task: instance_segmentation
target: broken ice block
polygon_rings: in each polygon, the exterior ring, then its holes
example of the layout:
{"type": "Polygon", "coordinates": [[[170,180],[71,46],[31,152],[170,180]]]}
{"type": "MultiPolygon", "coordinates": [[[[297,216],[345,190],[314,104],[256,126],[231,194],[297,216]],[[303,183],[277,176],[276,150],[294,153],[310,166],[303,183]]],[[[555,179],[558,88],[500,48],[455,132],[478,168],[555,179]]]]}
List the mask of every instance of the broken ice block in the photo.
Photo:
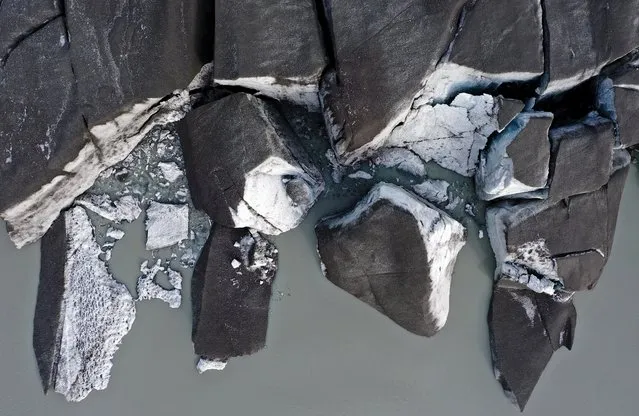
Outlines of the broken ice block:
{"type": "Polygon", "coordinates": [[[322,35],[314,2],[292,2],[284,0],[250,0],[239,3],[222,0],[215,0],[215,67],[214,72],[215,82],[222,85],[239,86],[252,89],[264,95],[314,107],[319,106],[318,91],[319,80],[326,63],[322,41],[322,35]]]}
{"type": "Polygon", "coordinates": [[[189,220],[189,210],[188,205],[163,204],[152,201],[146,211],[146,219],[145,224],[147,233],[146,250],[153,250],[171,246],[189,237],[188,218],[189,220]]]}
{"type": "Polygon", "coordinates": [[[594,191],[602,187],[610,178],[613,157],[614,135],[614,126],[611,120],[602,117],[592,112],[584,119],[576,123],[556,128],[550,129],[550,135],[553,158],[552,156],[549,198],[558,201],[570,196],[594,191]]]}
{"type": "Polygon", "coordinates": [[[571,298],[561,299],[544,294],[539,294],[522,287],[503,281],[495,284],[488,317],[491,347],[495,376],[513,403],[523,410],[527,403],[536,384],[554,352],[563,346],[571,350],[576,323],[576,312],[571,298]]]}
{"type": "Polygon", "coordinates": [[[81,401],[93,390],[106,389],[109,380],[113,357],[122,339],[129,331],[135,318],[135,307],[133,299],[126,287],[112,277],[105,263],[99,259],[100,249],[94,238],[92,226],[84,209],[80,207],[73,207],[61,215],[46,234],[41,245],[42,259],[33,333],[33,345],[45,393],[50,389],[62,394],[70,401],[81,401]]]}
{"type": "Polygon", "coordinates": [[[277,269],[277,250],[272,243],[253,230],[229,228],[215,224],[194,270],[192,289],[193,313],[193,329],[192,336],[195,353],[207,361],[226,362],[229,358],[252,354],[263,348],[265,344],[272,287],[277,269]],[[240,261],[239,267],[233,267],[233,260],[240,261]]]}
{"type": "Polygon", "coordinates": [[[572,196],[561,201],[545,201],[521,203],[508,202],[495,205],[487,210],[486,218],[491,244],[497,260],[496,277],[507,278],[520,282],[539,292],[554,293],[556,288],[571,291],[590,289],[594,287],[610,254],[619,206],[630,159],[625,149],[615,152],[614,172],[607,183],[596,191],[572,196]]]}
{"type": "Polygon", "coordinates": [[[466,240],[466,232],[462,225],[415,195],[395,185],[382,183],[375,186],[365,198],[351,211],[344,214],[323,219],[317,225],[318,250],[326,277],[334,284],[375,308],[406,329],[419,335],[432,336],[444,326],[448,315],[450,283],[457,255],[466,240]]]}
{"type": "Polygon", "coordinates": [[[182,123],[180,135],[184,149],[187,175],[195,207],[204,211],[217,223],[230,227],[249,227],[268,234],[277,234],[297,227],[325,187],[320,173],[310,162],[287,123],[272,104],[247,94],[237,93],[191,111],[182,123]]]}
{"type": "Polygon", "coordinates": [[[405,147],[425,162],[433,160],[443,167],[465,176],[472,176],[475,172],[480,152],[486,145],[489,136],[500,129],[499,115],[501,99],[485,94],[476,96],[464,93],[460,93],[450,104],[424,105],[411,111],[407,116],[403,124],[394,128],[387,139],[381,147],[405,147]]]}
{"type": "Polygon", "coordinates": [[[503,131],[492,140],[488,148],[483,151],[480,160],[478,171],[476,175],[477,192],[482,199],[488,200],[532,192],[546,187],[549,173],[550,153],[550,142],[547,134],[554,116],[550,113],[534,112],[536,113],[522,113],[503,131]]]}

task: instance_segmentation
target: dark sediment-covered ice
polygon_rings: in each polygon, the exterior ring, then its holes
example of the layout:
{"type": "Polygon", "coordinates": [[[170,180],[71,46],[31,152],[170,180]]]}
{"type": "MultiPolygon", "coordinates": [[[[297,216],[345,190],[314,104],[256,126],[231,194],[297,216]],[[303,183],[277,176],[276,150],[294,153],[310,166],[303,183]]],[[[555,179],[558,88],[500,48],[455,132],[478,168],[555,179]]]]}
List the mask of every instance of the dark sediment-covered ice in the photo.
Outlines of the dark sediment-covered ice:
{"type": "Polygon", "coordinates": [[[265,346],[272,286],[277,270],[277,249],[273,244],[254,230],[243,228],[230,228],[215,224],[194,270],[192,289],[193,315],[193,329],[192,336],[195,353],[203,359],[197,367],[201,371],[213,368],[221,369],[229,358],[253,354],[265,346]]]}
{"type": "Polygon", "coordinates": [[[314,2],[293,2],[282,0],[253,0],[238,2],[219,0],[215,3],[215,61],[214,78],[216,83],[229,86],[239,86],[255,90],[259,93],[273,98],[286,100],[312,107],[319,107],[318,91],[320,78],[327,61],[322,43],[322,33],[314,2]]]}
{"type": "Polygon", "coordinates": [[[317,224],[318,250],[325,276],[334,284],[381,312],[406,329],[419,335],[432,336],[444,326],[448,315],[450,285],[456,257],[466,240],[466,232],[462,225],[415,195],[395,185],[382,183],[375,186],[370,192],[353,210],[342,215],[326,218],[317,224]]]}
{"type": "Polygon", "coordinates": [[[576,323],[576,311],[571,298],[560,299],[544,294],[535,293],[520,286],[513,285],[507,282],[495,284],[488,317],[491,347],[495,375],[507,395],[523,411],[543,371],[555,351],[562,347],[572,348],[576,323]]]}

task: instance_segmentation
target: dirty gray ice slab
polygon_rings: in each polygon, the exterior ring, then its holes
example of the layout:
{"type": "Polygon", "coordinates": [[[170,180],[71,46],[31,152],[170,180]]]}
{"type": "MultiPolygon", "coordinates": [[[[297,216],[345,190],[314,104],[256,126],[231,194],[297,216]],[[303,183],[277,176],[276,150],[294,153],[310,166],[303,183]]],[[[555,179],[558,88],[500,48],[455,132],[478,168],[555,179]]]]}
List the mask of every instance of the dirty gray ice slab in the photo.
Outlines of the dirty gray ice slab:
{"type": "Polygon", "coordinates": [[[639,0],[618,0],[603,2],[596,0],[543,0],[548,32],[547,49],[548,85],[544,93],[549,94],[564,91],[598,74],[604,66],[628,54],[639,47],[639,20],[636,12],[639,7],[639,0]]]}
{"type": "Polygon", "coordinates": [[[322,33],[316,10],[315,3],[307,1],[301,2],[292,2],[285,0],[250,0],[239,3],[222,0],[215,0],[215,60],[214,79],[217,84],[232,86],[238,86],[255,90],[260,94],[283,100],[287,100],[310,107],[319,107],[318,91],[320,78],[327,61],[322,42],[322,33]]]}
{"type": "Polygon", "coordinates": [[[630,160],[626,151],[621,150],[616,153],[615,171],[605,185],[593,192],[573,196],[559,202],[547,201],[519,203],[505,202],[488,208],[486,216],[489,237],[497,260],[496,277],[507,277],[525,284],[527,278],[529,288],[541,292],[554,293],[556,289],[571,291],[593,289],[611,252],[619,206],[630,160]]]}
{"type": "Polygon", "coordinates": [[[595,191],[604,185],[610,177],[613,161],[613,149],[615,141],[614,132],[614,125],[612,121],[591,112],[586,118],[573,124],[551,129],[549,134],[552,150],[549,198],[558,201],[573,195],[595,191]]]}
{"type": "Polygon", "coordinates": [[[195,354],[205,360],[198,367],[202,372],[210,368],[209,361],[226,362],[229,358],[253,354],[265,346],[272,286],[277,270],[278,255],[276,246],[254,230],[243,228],[230,228],[215,224],[194,270],[191,294],[193,306],[193,324],[192,337],[195,354]]]}
{"type": "Polygon", "coordinates": [[[462,225],[415,195],[395,185],[380,182],[351,211],[321,220],[315,227],[318,243],[318,251],[326,278],[336,285],[384,314],[404,328],[419,335],[432,336],[444,326],[448,316],[450,284],[457,255],[466,242],[466,231],[462,225]]]}
{"type": "Polygon", "coordinates": [[[41,29],[56,19],[62,17],[62,11],[58,1],[40,0],[23,1],[21,0],[5,0],[0,11],[0,21],[2,21],[2,25],[0,25],[0,64],[4,64],[8,57],[20,44],[24,40],[36,31],[41,29]]]}
{"type": "Polygon", "coordinates": [[[203,45],[203,26],[210,24],[202,21],[205,11],[200,2],[167,0],[131,3],[124,0],[119,0],[109,3],[89,3],[78,0],[65,0],[65,18],[71,46],[70,51],[78,88],[78,98],[82,113],[90,127],[108,122],[125,109],[151,98],[160,98],[187,87],[203,65],[209,61],[212,53],[199,48],[212,48],[212,45],[203,45]]]}
{"type": "Polygon", "coordinates": [[[539,1],[521,0],[480,0],[468,3],[460,17],[458,30],[449,48],[439,63],[435,72],[427,81],[419,99],[437,102],[446,101],[450,96],[469,88],[473,90],[492,89],[504,83],[533,83],[538,81],[544,71],[542,7],[539,1]]]}
{"type": "Polygon", "coordinates": [[[71,63],[63,17],[50,18],[61,12],[50,6],[56,2],[23,2],[5,1],[0,12],[0,40],[4,46],[0,52],[0,88],[4,92],[0,96],[0,111],[3,115],[3,121],[0,127],[0,180],[6,188],[0,196],[0,213],[38,191],[41,186],[54,180],[69,162],[73,160],[89,140],[86,136],[80,110],[76,102],[78,93],[71,63]],[[36,28],[40,29],[27,36],[23,35],[36,28]],[[41,10],[32,14],[32,7],[41,10]],[[28,12],[30,17],[24,15],[28,12]]]}
{"type": "Polygon", "coordinates": [[[539,1],[517,0],[479,0],[469,7],[463,18],[463,22],[453,43],[448,61],[457,65],[473,69],[483,73],[495,75],[508,74],[523,74],[519,76],[530,78],[543,74],[543,48],[542,11],[539,1]]]}
{"type": "Polygon", "coordinates": [[[490,340],[495,376],[511,401],[523,411],[542,373],[555,351],[562,347],[572,348],[576,323],[576,311],[571,298],[559,300],[548,295],[535,293],[529,290],[506,283],[495,284],[488,317],[490,340]]]}
{"type": "Polygon", "coordinates": [[[488,147],[482,152],[476,177],[477,192],[482,199],[487,200],[527,193],[544,188],[548,181],[550,158],[550,142],[548,134],[553,118],[552,113],[534,112],[521,113],[506,129],[492,139],[488,147]]]}
{"type": "Polygon", "coordinates": [[[193,110],[179,126],[180,137],[185,155],[187,177],[195,206],[208,214],[214,222],[229,227],[251,227],[267,234],[278,234],[296,227],[302,220],[324,189],[324,183],[321,175],[301,146],[298,138],[289,125],[272,103],[244,93],[236,93],[193,110]]]}
{"type": "Polygon", "coordinates": [[[125,286],[114,279],[104,262],[98,258],[101,250],[94,237],[93,228],[85,210],[81,207],[73,207],[63,213],[43,239],[41,251],[42,261],[33,332],[33,345],[45,393],[50,389],[62,394],[70,401],[81,401],[93,390],[104,390],[108,385],[113,358],[123,338],[129,331],[135,318],[135,307],[133,299],[125,286]]]}
{"type": "Polygon", "coordinates": [[[335,58],[336,72],[326,74],[322,84],[321,98],[330,136],[340,158],[352,159],[362,153],[366,147],[374,146],[385,138],[395,126],[405,118],[411,107],[414,98],[421,89],[423,83],[434,70],[453,38],[462,8],[466,2],[459,0],[435,3],[406,0],[390,3],[380,0],[369,1],[364,9],[357,0],[348,0],[336,2],[324,2],[328,24],[330,28],[335,58]]]}

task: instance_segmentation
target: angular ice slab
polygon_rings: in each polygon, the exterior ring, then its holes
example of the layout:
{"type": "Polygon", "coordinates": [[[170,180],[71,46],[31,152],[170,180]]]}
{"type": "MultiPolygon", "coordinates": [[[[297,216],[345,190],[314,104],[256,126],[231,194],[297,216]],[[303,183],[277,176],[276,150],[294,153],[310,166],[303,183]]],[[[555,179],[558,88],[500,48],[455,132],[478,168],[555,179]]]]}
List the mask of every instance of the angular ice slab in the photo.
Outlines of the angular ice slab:
{"type": "Polygon", "coordinates": [[[415,195],[395,185],[379,183],[349,212],[321,220],[316,226],[318,249],[325,276],[336,285],[379,311],[409,331],[419,335],[432,336],[444,326],[448,315],[450,283],[457,255],[466,241],[466,231],[462,225],[415,195]]]}
{"type": "Polygon", "coordinates": [[[327,61],[322,43],[322,36],[315,4],[309,1],[295,2],[284,0],[255,0],[243,1],[241,5],[228,0],[215,0],[215,59],[214,79],[217,84],[243,87],[255,90],[260,94],[313,107],[319,107],[318,89],[320,77],[327,61]]]}
{"type": "Polygon", "coordinates": [[[480,150],[487,145],[488,136],[504,127],[500,125],[500,106],[502,100],[487,94],[477,96],[463,93],[456,96],[450,105],[438,104],[433,106],[425,105],[411,111],[407,116],[403,124],[393,129],[387,140],[383,143],[382,147],[406,147],[425,162],[433,160],[441,166],[465,176],[472,176],[475,172],[480,150]]]}
{"type": "Polygon", "coordinates": [[[214,222],[229,227],[249,227],[268,234],[278,234],[298,226],[325,186],[320,173],[310,162],[290,127],[273,105],[251,95],[237,93],[191,111],[181,125],[180,136],[183,145],[187,175],[194,205],[208,214],[214,222]]]}
{"type": "Polygon", "coordinates": [[[596,284],[608,259],[612,246],[619,206],[630,160],[628,153],[623,149],[615,153],[614,172],[607,183],[594,192],[575,195],[558,202],[546,201],[521,203],[505,202],[488,208],[486,215],[488,233],[497,261],[496,277],[517,281],[538,292],[555,293],[558,289],[571,291],[592,289],[596,284]]]}
{"type": "Polygon", "coordinates": [[[75,200],[75,204],[83,207],[99,215],[105,219],[117,223],[121,223],[122,221],[131,222],[138,218],[142,210],[140,205],[140,201],[131,195],[127,195],[117,200],[113,201],[109,195],[105,194],[100,195],[86,194],[79,197],[75,200]]]}
{"type": "Polygon", "coordinates": [[[544,294],[539,294],[508,282],[503,281],[495,284],[488,317],[491,347],[495,376],[511,401],[523,411],[542,373],[554,352],[563,346],[571,350],[576,326],[576,312],[571,298],[557,298],[544,294]]]}
{"type": "Polygon", "coordinates": [[[171,246],[189,238],[189,209],[188,205],[165,204],[152,201],[147,209],[146,214],[147,215],[145,223],[147,233],[146,250],[154,250],[171,246]]]}
{"type": "Polygon", "coordinates": [[[552,113],[534,112],[520,114],[508,127],[492,140],[488,148],[482,152],[476,178],[476,187],[478,195],[484,200],[492,200],[498,198],[532,192],[546,187],[549,173],[550,153],[550,144],[548,132],[553,119],[552,113]]]}
{"type": "Polygon", "coordinates": [[[550,135],[553,157],[552,157],[549,199],[557,201],[570,196],[594,191],[602,187],[609,179],[613,162],[613,149],[615,141],[613,122],[592,112],[585,118],[576,123],[556,128],[550,129],[550,135]]]}
{"type": "Polygon", "coordinates": [[[272,291],[272,284],[276,274],[278,256],[276,247],[269,241],[253,230],[247,229],[234,229],[215,224],[194,270],[192,288],[193,314],[193,326],[192,337],[195,353],[204,360],[198,367],[201,372],[211,368],[210,362],[226,362],[229,358],[252,354],[260,350],[265,346],[269,309],[272,291]]]}
{"type": "Polygon", "coordinates": [[[135,307],[133,299],[125,286],[115,280],[99,257],[101,251],[93,235],[94,230],[83,207],[73,207],[61,215],[46,234],[42,242],[42,259],[37,301],[34,322],[33,344],[45,393],[50,389],[62,394],[70,401],[81,401],[93,390],[106,389],[109,380],[113,357],[122,339],[129,331],[135,318],[135,307]]]}
{"type": "Polygon", "coordinates": [[[639,20],[636,15],[639,8],[639,0],[619,0],[603,2],[599,0],[544,0],[545,19],[547,24],[547,43],[548,84],[545,94],[551,94],[564,91],[598,74],[604,66],[628,54],[639,47],[639,20]]]}

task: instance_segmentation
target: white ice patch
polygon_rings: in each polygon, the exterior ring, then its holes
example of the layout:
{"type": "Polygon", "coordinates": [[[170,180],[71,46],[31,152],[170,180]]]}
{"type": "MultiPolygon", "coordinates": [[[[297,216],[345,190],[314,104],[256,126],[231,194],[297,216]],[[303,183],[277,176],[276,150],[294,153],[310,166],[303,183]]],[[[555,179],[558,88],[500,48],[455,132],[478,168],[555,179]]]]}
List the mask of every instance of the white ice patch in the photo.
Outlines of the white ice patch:
{"type": "Polygon", "coordinates": [[[319,91],[318,87],[320,73],[317,76],[304,78],[298,77],[291,77],[287,78],[280,83],[275,77],[246,77],[234,79],[215,79],[215,82],[221,85],[232,86],[238,86],[255,90],[261,95],[267,96],[279,100],[284,100],[303,105],[310,109],[315,109],[319,108],[319,91]]]}
{"type": "Polygon", "coordinates": [[[204,358],[200,358],[197,364],[197,370],[199,374],[201,374],[209,370],[216,370],[220,371],[225,369],[227,362],[225,361],[213,360],[209,360],[204,358]]]}
{"type": "Polygon", "coordinates": [[[9,164],[12,163],[13,158],[12,157],[13,153],[13,149],[12,145],[8,147],[10,148],[5,149],[6,156],[5,160],[5,164],[9,164]]]}
{"type": "Polygon", "coordinates": [[[140,267],[141,274],[138,278],[136,289],[138,296],[137,301],[152,299],[158,299],[168,303],[170,308],[179,308],[181,304],[181,299],[182,277],[180,273],[170,268],[166,268],[161,265],[161,259],[158,259],[155,265],[149,268],[146,260],[140,267]],[[165,289],[156,282],[156,276],[158,272],[163,272],[167,273],[170,283],[173,288],[169,290],[165,289]]]}
{"type": "Polygon", "coordinates": [[[376,202],[383,200],[407,212],[416,218],[425,247],[430,271],[431,291],[428,301],[428,310],[434,320],[436,330],[441,329],[445,324],[449,311],[450,286],[454,265],[458,254],[465,243],[466,230],[463,226],[443,212],[398,186],[386,183],[380,183],[375,185],[366,197],[351,211],[345,215],[325,220],[325,224],[331,228],[344,227],[357,221],[361,216],[366,214],[376,202]]]}
{"type": "Polygon", "coordinates": [[[374,177],[371,174],[365,171],[360,170],[355,172],[348,175],[348,177],[354,179],[370,180],[374,177]]]}
{"type": "Polygon", "coordinates": [[[249,272],[259,272],[259,277],[262,282],[270,283],[273,276],[277,269],[276,256],[278,252],[277,248],[271,243],[255,231],[251,230],[249,235],[244,236],[239,242],[240,253],[242,258],[242,264],[249,272]]]}
{"type": "MultiPolygon", "coordinates": [[[[101,172],[121,161],[136,147],[153,127],[178,121],[190,110],[191,104],[189,90],[176,90],[169,98],[150,98],[133,106],[110,122],[92,127],[90,131],[93,137],[79,152],[76,158],[63,167],[63,172],[24,200],[6,209],[0,215],[10,226],[9,236],[18,248],[39,240],[50,227],[63,209],[71,205],[76,197],[82,194],[91,187],[101,172]]],[[[203,66],[200,72],[189,85],[189,89],[199,89],[206,81],[206,74],[210,73],[212,65],[208,64],[203,66]]]]}
{"type": "Polygon", "coordinates": [[[173,182],[183,175],[182,170],[178,167],[176,163],[172,162],[161,162],[157,164],[163,175],[169,182],[173,182]]]}
{"type": "Polygon", "coordinates": [[[413,186],[413,189],[418,195],[432,203],[439,205],[446,204],[449,200],[448,191],[450,184],[443,180],[433,180],[427,179],[422,182],[413,186]]]}
{"type": "Polygon", "coordinates": [[[101,390],[106,388],[109,380],[113,357],[124,335],[128,333],[135,318],[135,304],[125,285],[117,282],[110,274],[105,263],[99,260],[100,248],[94,238],[91,223],[84,209],[80,207],[73,207],[64,214],[67,238],[66,262],[64,271],[65,289],[61,310],[62,332],[55,384],[55,391],[62,394],[70,401],[81,401],[94,389],[101,390]]]}
{"type": "Polygon", "coordinates": [[[146,250],[154,250],[171,246],[183,240],[188,239],[188,230],[189,210],[188,205],[163,204],[152,201],[146,211],[146,227],[147,233],[146,250]]]}
{"type": "Polygon", "coordinates": [[[109,228],[106,233],[106,237],[111,238],[115,240],[119,240],[124,237],[125,233],[125,232],[119,229],[111,228],[109,228]]]}
{"type": "Polygon", "coordinates": [[[410,112],[402,124],[393,129],[383,146],[390,147],[405,147],[413,152],[425,162],[434,161],[443,167],[465,176],[472,176],[475,172],[480,151],[486,146],[488,137],[499,128],[498,118],[499,108],[497,100],[490,95],[485,94],[478,96],[463,93],[456,96],[450,105],[438,104],[433,106],[427,105],[422,106],[410,112]]]}
{"type": "Polygon", "coordinates": [[[515,291],[511,291],[510,293],[514,300],[518,302],[523,308],[529,320],[529,326],[532,327],[534,326],[535,319],[537,315],[537,306],[535,305],[530,297],[521,295],[515,291]]]}
{"type": "Polygon", "coordinates": [[[236,228],[244,227],[253,228],[265,233],[276,235],[289,230],[300,224],[309,208],[322,191],[322,187],[315,187],[308,185],[316,182],[300,165],[294,165],[279,157],[271,156],[245,175],[243,198],[238,205],[236,210],[230,208],[230,212],[236,228]],[[292,200],[288,193],[287,186],[290,181],[298,181],[297,189],[306,195],[298,195],[302,203],[292,200]]]}
{"type": "Polygon", "coordinates": [[[123,197],[113,202],[108,194],[101,195],[85,195],[77,199],[75,203],[93,212],[110,221],[118,223],[123,221],[130,222],[134,221],[140,214],[142,209],[138,200],[129,195],[123,197]]]}
{"type": "Polygon", "coordinates": [[[426,171],[424,161],[417,155],[408,149],[400,147],[401,148],[384,148],[380,149],[373,159],[373,163],[379,166],[398,169],[418,177],[422,177],[426,175],[426,171]]]}

